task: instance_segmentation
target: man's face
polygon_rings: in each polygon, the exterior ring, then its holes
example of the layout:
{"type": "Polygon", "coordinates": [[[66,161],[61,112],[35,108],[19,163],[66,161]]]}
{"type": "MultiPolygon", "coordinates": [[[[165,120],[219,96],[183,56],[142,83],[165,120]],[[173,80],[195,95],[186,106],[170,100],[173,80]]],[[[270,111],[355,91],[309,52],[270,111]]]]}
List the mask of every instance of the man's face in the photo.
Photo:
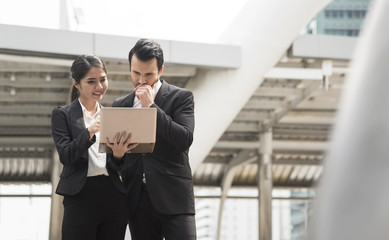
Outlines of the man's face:
{"type": "Polygon", "coordinates": [[[162,74],[164,67],[163,65],[160,71],[158,71],[157,60],[156,58],[146,61],[142,61],[137,58],[136,54],[135,53],[132,57],[131,64],[131,77],[135,88],[136,87],[140,85],[150,85],[152,88],[154,85],[159,79],[162,74]]]}

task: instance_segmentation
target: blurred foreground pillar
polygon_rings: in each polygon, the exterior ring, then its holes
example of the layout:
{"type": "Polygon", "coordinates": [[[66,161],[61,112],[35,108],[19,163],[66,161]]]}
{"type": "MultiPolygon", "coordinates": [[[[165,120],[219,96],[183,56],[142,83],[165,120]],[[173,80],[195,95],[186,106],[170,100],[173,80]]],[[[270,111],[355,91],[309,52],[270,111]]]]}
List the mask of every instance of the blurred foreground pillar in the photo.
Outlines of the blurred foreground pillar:
{"type": "Polygon", "coordinates": [[[52,166],[53,166],[51,179],[52,185],[51,209],[50,224],[49,236],[49,240],[56,240],[61,239],[61,229],[63,214],[63,210],[62,201],[63,197],[55,193],[55,190],[59,180],[60,170],[61,165],[59,160],[59,156],[56,150],[57,149],[53,149],[53,162],[52,166]]]}
{"type": "Polygon", "coordinates": [[[258,178],[259,216],[259,233],[258,235],[260,240],[272,240],[272,130],[268,129],[260,134],[260,145],[258,163],[258,178]]]}
{"type": "Polygon", "coordinates": [[[318,240],[380,240],[389,238],[389,109],[387,105],[389,100],[389,29],[387,25],[389,21],[389,0],[375,0],[368,14],[356,47],[356,51],[352,62],[350,74],[346,79],[345,91],[342,99],[333,137],[325,164],[324,175],[317,196],[318,202],[316,206],[311,239],[318,240]]]}

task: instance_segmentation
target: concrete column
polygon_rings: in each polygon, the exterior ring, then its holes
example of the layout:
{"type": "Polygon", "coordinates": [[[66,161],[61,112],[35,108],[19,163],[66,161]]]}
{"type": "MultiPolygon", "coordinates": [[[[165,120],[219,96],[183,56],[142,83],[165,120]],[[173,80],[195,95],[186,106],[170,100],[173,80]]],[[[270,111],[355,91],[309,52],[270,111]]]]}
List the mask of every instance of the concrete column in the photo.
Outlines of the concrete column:
{"type": "Polygon", "coordinates": [[[389,0],[374,0],[368,13],[355,49],[351,65],[351,70],[347,76],[333,135],[329,150],[324,163],[324,173],[317,196],[318,202],[315,206],[313,236],[308,239],[321,240],[343,240],[347,239],[360,240],[373,240],[388,239],[389,233],[389,190],[388,186],[389,178],[389,109],[386,105],[389,101],[389,33],[387,25],[389,21],[389,0]]]}
{"type": "Polygon", "coordinates": [[[258,163],[258,176],[259,208],[259,236],[258,234],[260,240],[272,240],[272,130],[268,129],[260,134],[260,145],[258,163]]]}
{"type": "Polygon", "coordinates": [[[62,203],[63,197],[54,193],[59,180],[59,177],[62,166],[59,160],[59,156],[56,150],[57,149],[53,149],[52,168],[52,175],[51,179],[52,185],[51,210],[50,225],[49,236],[49,240],[56,240],[61,239],[61,230],[63,215],[63,208],[62,203]]]}
{"type": "Polygon", "coordinates": [[[68,1],[66,0],[60,0],[60,15],[59,13],[60,21],[60,29],[65,30],[70,30],[69,17],[69,12],[68,1]]]}
{"type": "Polygon", "coordinates": [[[232,185],[234,177],[235,177],[235,172],[237,171],[238,167],[253,162],[257,161],[257,156],[250,151],[248,150],[243,150],[233,159],[230,162],[225,169],[221,183],[221,187],[222,193],[221,193],[219,210],[217,228],[216,238],[217,240],[221,240],[222,217],[223,215],[224,208],[225,202],[227,198],[228,192],[232,185]]]}

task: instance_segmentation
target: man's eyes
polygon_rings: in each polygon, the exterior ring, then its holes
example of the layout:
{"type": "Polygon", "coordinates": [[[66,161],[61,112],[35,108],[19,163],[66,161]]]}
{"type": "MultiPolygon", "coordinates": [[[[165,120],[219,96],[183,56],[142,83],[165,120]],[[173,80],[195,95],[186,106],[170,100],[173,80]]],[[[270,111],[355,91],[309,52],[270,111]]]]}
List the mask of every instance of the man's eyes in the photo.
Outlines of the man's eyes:
{"type": "MultiPolygon", "coordinates": [[[[152,76],[155,74],[153,73],[146,73],[143,75],[148,76],[152,76]]],[[[142,75],[138,72],[132,72],[135,74],[139,76],[142,75]]]]}

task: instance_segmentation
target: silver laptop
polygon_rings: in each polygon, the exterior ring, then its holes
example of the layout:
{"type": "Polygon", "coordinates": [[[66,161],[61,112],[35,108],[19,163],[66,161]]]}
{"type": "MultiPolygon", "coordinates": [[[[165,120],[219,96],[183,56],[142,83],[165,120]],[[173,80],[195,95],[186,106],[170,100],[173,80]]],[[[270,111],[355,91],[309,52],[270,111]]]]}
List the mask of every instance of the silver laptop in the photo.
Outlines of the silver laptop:
{"type": "Polygon", "coordinates": [[[115,136],[118,132],[122,133],[124,131],[132,133],[131,142],[134,143],[138,143],[138,146],[130,151],[132,153],[149,153],[153,152],[156,138],[156,124],[157,108],[133,108],[111,107],[105,107],[101,109],[100,116],[100,121],[101,125],[100,134],[99,152],[113,152],[106,144],[106,136],[112,144],[115,136]]]}

